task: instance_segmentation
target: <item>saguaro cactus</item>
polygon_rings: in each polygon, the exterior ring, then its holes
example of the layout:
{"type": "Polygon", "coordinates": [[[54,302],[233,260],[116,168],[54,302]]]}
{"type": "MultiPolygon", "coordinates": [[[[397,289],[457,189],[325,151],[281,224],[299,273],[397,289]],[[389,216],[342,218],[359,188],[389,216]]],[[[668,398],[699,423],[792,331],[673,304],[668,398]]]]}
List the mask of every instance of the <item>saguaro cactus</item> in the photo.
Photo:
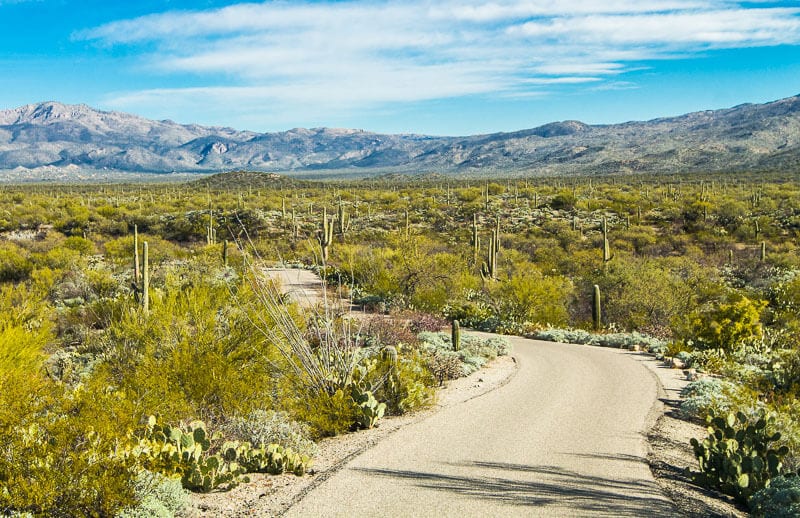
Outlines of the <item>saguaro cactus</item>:
{"type": "Polygon", "coordinates": [[[760,261],[762,262],[766,261],[766,242],[762,240],[760,248],[760,261]]]}
{"type": "Polygon", "coordinates": [[[592,309],[593,327],[595,331],[599,331],[602,326],[601,302],[600,297],[600,289],[598,285],[593,285],[592,309]]]}
{"type": "Polygon", "coordinates": [[[144,241],[143,244],[143,266],[142,277],[143,275],[142,284],[142,309],[145,314],[149,313],[149,285],[150,281],[149,268],[149,257],[148,242],[144,241]]]}
{"type": "Polygon", "coordinates": [[[472,240],[471,242],[473,250],[473,264],[477,266],[480,248],[480,238],[478,233],[477,214],[473,214],[472,231],[472,240]]]}
{"type": "Polygon", "coordinates": [[[603,217],[602,227],[603,235],[603,262],[606,263],[610,261],[612,257],[610,250],[610,246],[608,238],[608,232],[607,221],[606,217],[603,217]]]}
{"type": "Polygon", "coordinates": [[[349,226],[348,221],[347,213],[344,208],[343,202],[339,199],[338,208],[338,216],[337,220],[338,234],[344,239],[345,234],[349,226]]]}
{"type": "Polygon", "coordinates": [[[321,246],[323,264],[327,262],[329,255],[329,248],[333,240],[333,225],[328,220],[327,213],[327,209],[323,206],[323,212],[322,231],[318,233],[318,240],[321,246]]]}
{"type": "Polygon", "coordinates": [[[224,268],[228,266],[228,240],[224,240],[223,243],[223,247],[222,256],[224,268]]]}
{"type": "Polygon", "coordinates": [[[134,282],[138,283],[141,277],[140,264],[139,254],[138,233],[138,225],[134,225],[134,282]]]}
{"type": "Polygon", "coordinates": [[[459,351],[461,347],[461,342],[460,325],[459,321],[456,319],[452,321],[451,332],[451,340],[454,351],[459,351]]]}
{"type": "Polygon", "coordinates": [[[497,242],[498,238],[496,230],[493,230],[490,239],[487,250],[487,261],[483,263],[481,274],[484,279],[497,280],[497,258],[498,246],[497,242]]]}

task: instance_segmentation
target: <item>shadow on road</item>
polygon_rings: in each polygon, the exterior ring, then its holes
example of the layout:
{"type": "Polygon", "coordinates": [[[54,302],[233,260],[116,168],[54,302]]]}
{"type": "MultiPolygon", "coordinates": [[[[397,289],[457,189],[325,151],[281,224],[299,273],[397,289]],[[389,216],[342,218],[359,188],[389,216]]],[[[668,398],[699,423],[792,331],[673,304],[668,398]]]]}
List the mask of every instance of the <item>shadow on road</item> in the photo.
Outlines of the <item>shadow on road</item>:
{"type": "Polygon", "coordinates": [[[660,490],[655,483],[590,476],[556,467],[486,462],[468,462],[457,466],[486,470],[499,469],[509,472],[510,477],[515,472],[535,475],[538,480],[520,480],[509,478],[482,476],[458,476],[439,473],[382,469],[356,469],[361,472],[381,476],[412,480],[418,487],[451,492],[459,495],[483,500],[490,499],[517,506],[552,506],[570,514],[602,513],[611,516],[673,516],[677,514],[675,509],[668,501],[653,495],[660,495],[660,490]]]}

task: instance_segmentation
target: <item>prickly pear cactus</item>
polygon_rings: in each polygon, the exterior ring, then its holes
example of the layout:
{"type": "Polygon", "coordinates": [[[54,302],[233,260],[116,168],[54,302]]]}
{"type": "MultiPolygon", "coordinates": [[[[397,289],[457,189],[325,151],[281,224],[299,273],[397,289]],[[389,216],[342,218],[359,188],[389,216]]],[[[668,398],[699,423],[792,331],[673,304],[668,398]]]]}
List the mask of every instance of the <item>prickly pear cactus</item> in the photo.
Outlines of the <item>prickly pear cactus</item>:
{"type": "Polygon", "coordinates": [[[745,503],[752,494],[768,485],[769,480],[781,474],[783,456],[788,455],[788,448],[784,446],[776,449],[770,446],[781,438],[781,434],[768,432],[773,419],[767,419],[763,414],[754,422],[749,420],[742,412],[736,414],[730,413],[725,416],[709,416],[707,419],[709,436],[701,442],[693,438],[691,442],[700,468],[699,472],[689,472],[694,482],[705,487],[714,488],[745,503]]]}

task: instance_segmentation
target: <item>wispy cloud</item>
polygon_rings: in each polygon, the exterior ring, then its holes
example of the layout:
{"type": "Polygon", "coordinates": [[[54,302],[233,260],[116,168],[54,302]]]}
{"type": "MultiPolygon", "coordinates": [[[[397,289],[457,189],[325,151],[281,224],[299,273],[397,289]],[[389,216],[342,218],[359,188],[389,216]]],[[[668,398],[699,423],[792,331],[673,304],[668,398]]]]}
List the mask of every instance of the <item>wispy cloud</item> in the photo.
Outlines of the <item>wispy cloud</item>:
{"type": "Polygon", "coordinates": [[[724,0],[538,0],[452,1],[412,0],[405,2],[354,0],[342,2],[279,2],[245,3],[214,10],[170,12],[114,22],[75,34],[76,38],[95,41],[102,45],[141,48],[144,55],[141,66],[155,74],[194,76],[194,83],[207,80],[208,87],[163,89],[118,93],[107,104],[124,109],[169,102],[215,104],[233,110],[245,108],[276,119],[299,113],[331,114],[398,103],[486,94],[523,97],[535,96],[558,85],[599,89],[632,88],[636,86],[620,77],[648,61],[691,55],[709,50],[800,43],[800,8],[773,7],[767,3],[755,8],[724,0]]]}

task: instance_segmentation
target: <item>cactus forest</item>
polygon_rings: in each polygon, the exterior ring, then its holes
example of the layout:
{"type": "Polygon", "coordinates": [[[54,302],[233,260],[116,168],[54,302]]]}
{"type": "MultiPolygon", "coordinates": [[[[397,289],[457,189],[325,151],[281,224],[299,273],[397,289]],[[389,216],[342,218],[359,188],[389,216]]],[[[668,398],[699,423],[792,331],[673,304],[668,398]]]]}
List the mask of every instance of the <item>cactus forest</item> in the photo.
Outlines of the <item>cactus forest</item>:
{"type": "Polygon", "coordinates": [[[469,336],[472,329],[565,342],[642,348],[709,376],[689,385],[683,410],[691,419],[708,420],[710,435],[691,442],[699,462],[689,468],[696,483],[725,492],[744,504],[761,501],[770,480],[789,479],[800,465],[800,180],[778,175],[719,175],[461,180],[440,176],[335,182],[298,181],[274,175],[238,172],[211,176],[187,183],[2,186],[0,198],[0,516],[145,516],[179,512],[187,491],[227,490],[256,473],[307,475],[320,438],[381,426],[381,420],[432,405],[439,387],[507,351],[506,343],[469,336]],[[314,270],[327,282],[326,301],[310,307],[289,300],[263,272],[273,266],[314,270]],[[351,319],[349,304],[367,315],[351,319]],[[160,498],[169,486],[176,498],[160,498]]]}

